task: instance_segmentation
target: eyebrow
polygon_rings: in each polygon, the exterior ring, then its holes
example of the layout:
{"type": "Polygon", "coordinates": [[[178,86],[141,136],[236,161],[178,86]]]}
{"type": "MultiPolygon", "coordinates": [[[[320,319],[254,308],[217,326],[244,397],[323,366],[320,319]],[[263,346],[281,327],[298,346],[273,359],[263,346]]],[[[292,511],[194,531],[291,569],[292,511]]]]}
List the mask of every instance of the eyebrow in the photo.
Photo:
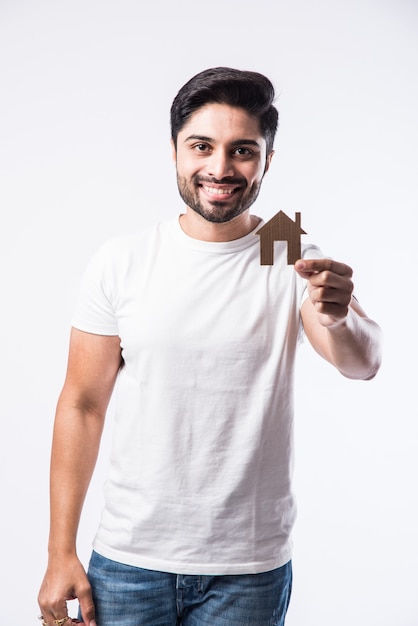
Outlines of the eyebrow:
{"type": "MultiPolygon", "coordinates": [[[[241,139],[237,139],[230,143],[233,146],[246,145],[250,145],[260,147],[260,144],[256,140],[245,138],[241,139]]],[[[189,136],[184,140],[185,143],[192,140],[196,140],[201,141],[212,143],[216,141],[212,138],[207,136],[193,134],[189,136]]]]}

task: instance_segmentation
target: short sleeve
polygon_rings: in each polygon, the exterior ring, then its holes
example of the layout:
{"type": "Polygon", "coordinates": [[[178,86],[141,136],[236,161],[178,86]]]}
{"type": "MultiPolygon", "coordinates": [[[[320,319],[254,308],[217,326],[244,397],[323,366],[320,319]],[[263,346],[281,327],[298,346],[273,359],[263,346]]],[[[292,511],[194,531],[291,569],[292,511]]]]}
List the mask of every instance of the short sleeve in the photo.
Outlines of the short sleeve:
{"type": "Polygon", "coordinates": [[[89,263],[83,275],[72,321],[72,326],[82,331],[104,335],[118,335],[119,331],[113,302],[114,282],[109,244],[105,244],[98,250],[89,263]]]}

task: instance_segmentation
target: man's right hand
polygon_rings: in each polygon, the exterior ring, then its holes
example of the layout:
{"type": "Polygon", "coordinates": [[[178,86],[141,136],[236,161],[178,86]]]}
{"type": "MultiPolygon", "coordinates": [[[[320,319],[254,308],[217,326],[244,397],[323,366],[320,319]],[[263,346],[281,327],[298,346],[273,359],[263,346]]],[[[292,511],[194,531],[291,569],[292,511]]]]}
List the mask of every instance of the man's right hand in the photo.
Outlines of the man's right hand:
{"type": "MultiPolygon", "coordinates": [[[[78,599],[85,626],[96,626],[95,617],[95,612],[90,585],[85,571],[77,556],[68,557],[51,558],[38,595],[38,602],[43,620],[48,626],[56,626],[56,620],[60,620],[68,616],[67,601],[78,599]]],[[[72,623],[68,619],[64,626],[72,623]]]]}

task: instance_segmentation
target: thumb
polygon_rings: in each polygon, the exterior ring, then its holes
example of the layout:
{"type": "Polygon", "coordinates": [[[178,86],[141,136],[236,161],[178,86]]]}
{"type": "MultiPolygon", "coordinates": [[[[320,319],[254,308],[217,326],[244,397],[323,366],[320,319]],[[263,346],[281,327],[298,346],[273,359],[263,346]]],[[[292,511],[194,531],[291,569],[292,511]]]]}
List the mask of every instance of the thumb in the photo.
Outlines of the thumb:
{"type": "Polygon", "coordinates": [[[312,275],[314,273],[312,270],[308,269],[307,264],[304,260],[299,260],[295,262],[294,266],[295,270],[301,277],[305,279],[309,279],[312,275]]]}
{"type": "Polygon", "coordinates": [[[82,618],[82,623],[86,626],[97,626],[95,619],[95,609],[91,593],[91,589],[88,589],[78,596],[79,605],[80,611],[82,618]]]}

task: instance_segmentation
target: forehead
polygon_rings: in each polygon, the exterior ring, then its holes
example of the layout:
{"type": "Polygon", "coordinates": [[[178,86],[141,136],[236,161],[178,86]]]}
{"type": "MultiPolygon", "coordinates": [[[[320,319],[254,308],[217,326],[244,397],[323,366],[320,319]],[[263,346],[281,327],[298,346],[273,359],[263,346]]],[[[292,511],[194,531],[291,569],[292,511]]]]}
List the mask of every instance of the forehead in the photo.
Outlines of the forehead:
{"type": "Polygon", "coordinates": [[[229,140],[233,141],[239,138],[244,139],[252,139],[262,142],[263,138],[261,132],[258,118],[250,114],[244,109],[224,104],[210,103],[196,110],[190,117],[179,133],[179,138],[186,141],[188,136],[195,135],[205,136],[225,141],[229,140]]]}

